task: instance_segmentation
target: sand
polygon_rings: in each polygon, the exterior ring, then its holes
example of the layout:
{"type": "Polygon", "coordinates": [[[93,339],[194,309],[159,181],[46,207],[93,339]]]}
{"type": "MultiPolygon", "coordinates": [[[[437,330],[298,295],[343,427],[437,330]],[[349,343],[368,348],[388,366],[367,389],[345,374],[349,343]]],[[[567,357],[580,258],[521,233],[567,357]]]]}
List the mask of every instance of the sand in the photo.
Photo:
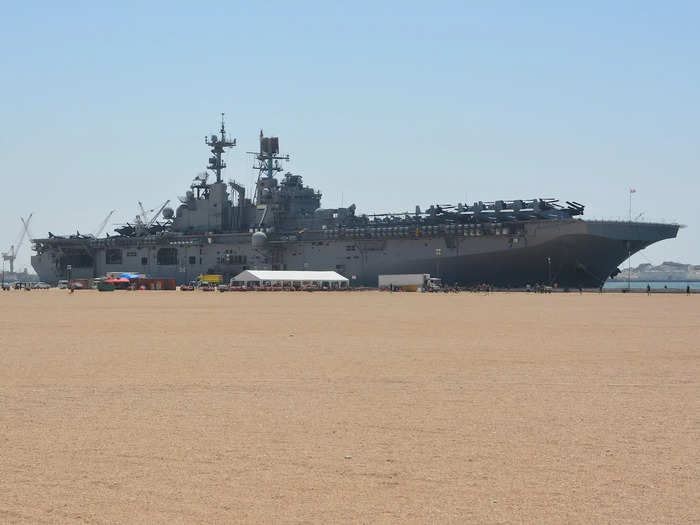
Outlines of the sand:
{"type": "Polygon", "coordinates": [[[0,523],[385,523],[602,523],[700,523],[700,296],[627,294],[424,294],[367,292],[337,293],[66,292],[56,290],[0,293],[0,523]]]}

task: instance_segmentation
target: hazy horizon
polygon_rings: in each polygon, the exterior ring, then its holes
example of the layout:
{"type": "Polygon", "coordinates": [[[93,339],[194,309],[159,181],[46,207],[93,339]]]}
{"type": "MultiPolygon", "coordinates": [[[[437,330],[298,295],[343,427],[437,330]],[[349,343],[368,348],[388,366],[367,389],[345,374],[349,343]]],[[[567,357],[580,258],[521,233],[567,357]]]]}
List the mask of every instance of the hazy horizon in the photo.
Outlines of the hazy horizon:
{"type": "MultiPolygon", "coordinates": [[[[324,194],[323,207],[357,204],[358,213],[404,211],[433,204],[544,197],[578,201],[586,205],[585,218],[628,218],[629,188],[634,188],[632,216],[685,223],[677,238],[656,244],[633,257],[633,264],[669,260],[700,265],[697,229],[700,225],[698,132],[699,44],[696,28],[700,5],[678,2],[673,9],[650,3],[587,4],[577,8],[542,3],[479,8],[439,2],[419,7],[410,3],[294,6],[273,3],[193,9],[154,4],[103,8],[90,5],[58,7],[48,3],[6,6],[0,22],[3,68],[0,152],[4,201],[0,211],[0,251],[7,251],[21,229],[19,217],[34,213],[30,231],[36,236],[93,232],[112,208],[117,210],[106,230],[135,217],[139,200],[150,209],[184,194],[194,176],[206,167],[208,152],[202,137],[217,131],[221,112],[226,112],[227,130],[240,144],[226,155],[226,176],[249,187],[254,175],[248,151],[256,151],[259,129],[280,137],[280,148],[292,158],[284,167],[324,194]]],[[[30,267],[26,242],[15,267],[30,267]]]]}

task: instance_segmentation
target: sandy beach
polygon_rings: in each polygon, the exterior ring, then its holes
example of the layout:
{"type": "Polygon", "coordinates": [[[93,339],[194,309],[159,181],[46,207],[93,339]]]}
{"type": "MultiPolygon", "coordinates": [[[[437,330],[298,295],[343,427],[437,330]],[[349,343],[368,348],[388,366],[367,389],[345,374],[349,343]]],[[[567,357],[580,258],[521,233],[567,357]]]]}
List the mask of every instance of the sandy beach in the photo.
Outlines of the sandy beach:
{"type": "Polygon", "coordinates": [[[328,293],[75,292],[55,291],[0,292],[0,523],[516,523],[700,523],[700,296],[627,294],[423,294],[370,292],[328,293]]]}

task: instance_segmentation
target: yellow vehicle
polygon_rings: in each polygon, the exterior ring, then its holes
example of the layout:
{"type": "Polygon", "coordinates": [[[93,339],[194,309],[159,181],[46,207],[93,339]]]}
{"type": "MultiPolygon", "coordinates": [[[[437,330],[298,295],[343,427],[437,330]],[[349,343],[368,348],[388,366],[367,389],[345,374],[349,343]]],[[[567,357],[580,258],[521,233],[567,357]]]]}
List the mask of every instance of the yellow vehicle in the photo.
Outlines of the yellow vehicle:
{"type": "Polygon", "coordinates": [[[221,284],[223,281],[223,276],[219,274],[202,274],[198,276],[201,283],[216,284],[221,284]]]}

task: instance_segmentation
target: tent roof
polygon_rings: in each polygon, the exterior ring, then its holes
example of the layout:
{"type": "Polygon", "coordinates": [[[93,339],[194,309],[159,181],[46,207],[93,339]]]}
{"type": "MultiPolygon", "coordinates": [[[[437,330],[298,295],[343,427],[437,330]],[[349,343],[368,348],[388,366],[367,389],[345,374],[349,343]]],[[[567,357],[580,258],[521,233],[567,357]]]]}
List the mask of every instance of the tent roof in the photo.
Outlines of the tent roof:
{"type": "Polygon", "coordinates": [[[120,274],[116,277],[120,278],[131,279],[136,278],[140,278],[141,274],[130,272],[125,272],[120,274]]]}
{"type": "Polygon", "coordinates": [[[246,270],[234,277],[234,281],[241,281],[245,282],[252,281],[318,281],[341,282],[347,282],[348,279],[333,271],[280,271],[258,270],[246,270]]]}

